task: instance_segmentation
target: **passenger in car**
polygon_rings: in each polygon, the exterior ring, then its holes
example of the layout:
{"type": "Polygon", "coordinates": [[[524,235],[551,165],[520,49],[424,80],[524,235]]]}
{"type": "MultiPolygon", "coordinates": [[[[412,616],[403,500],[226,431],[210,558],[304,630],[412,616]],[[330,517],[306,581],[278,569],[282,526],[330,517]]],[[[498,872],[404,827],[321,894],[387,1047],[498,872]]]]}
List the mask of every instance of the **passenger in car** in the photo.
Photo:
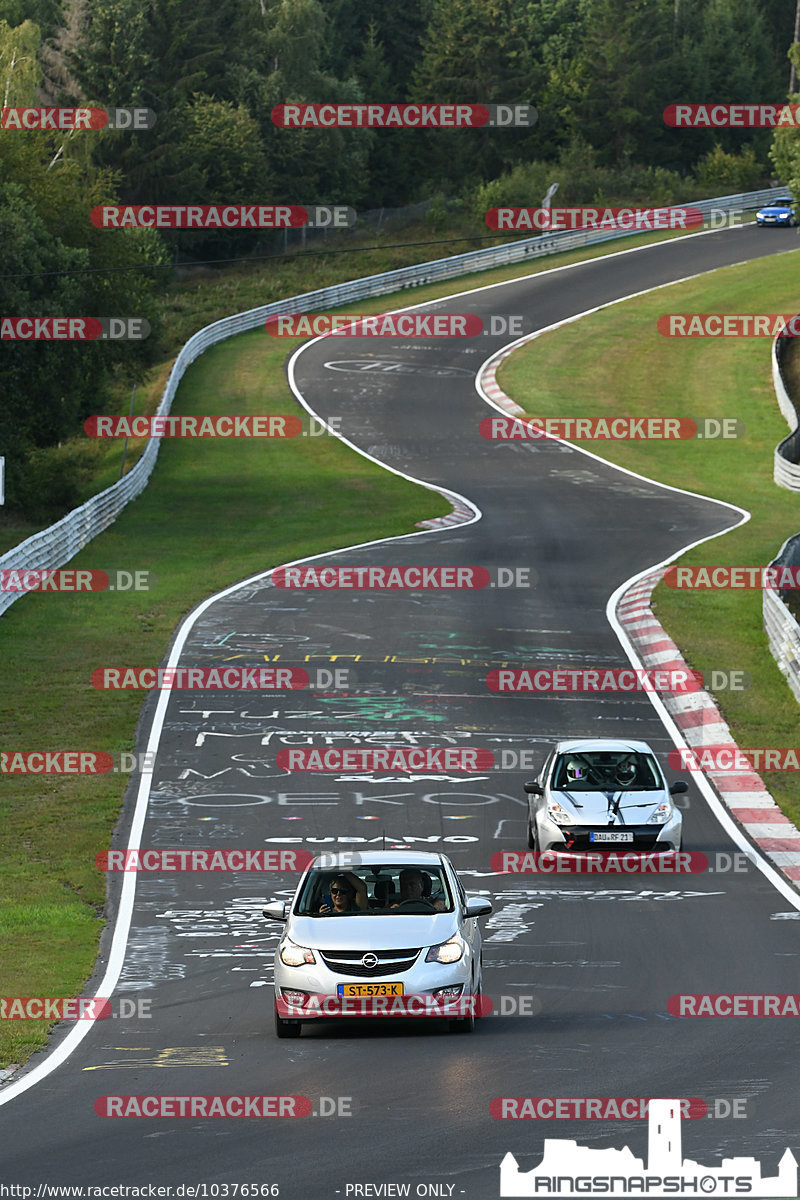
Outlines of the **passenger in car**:
{"type": "Polygon", "coordinates": [[[354,913],[368,909],[367,891],[365,882],[352,872],[348,872],[335,876],[329,887],[332,904],[323,903],[319,909],[320,914],[342,915],[354,913]]]}

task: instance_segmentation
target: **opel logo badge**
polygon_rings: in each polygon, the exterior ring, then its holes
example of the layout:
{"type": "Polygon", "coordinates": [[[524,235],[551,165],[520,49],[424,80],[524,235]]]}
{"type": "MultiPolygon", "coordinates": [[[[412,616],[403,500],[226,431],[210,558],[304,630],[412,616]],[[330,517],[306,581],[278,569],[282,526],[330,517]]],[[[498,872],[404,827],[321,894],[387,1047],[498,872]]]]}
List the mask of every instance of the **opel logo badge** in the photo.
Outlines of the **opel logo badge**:
{"type": "Polygon", "coordinates": [[[377,966],[379,961],[377,956],[373,953],[369,952],[364,954],[361,960],[362,966],[367,969],[372,969],[377,966]]]}

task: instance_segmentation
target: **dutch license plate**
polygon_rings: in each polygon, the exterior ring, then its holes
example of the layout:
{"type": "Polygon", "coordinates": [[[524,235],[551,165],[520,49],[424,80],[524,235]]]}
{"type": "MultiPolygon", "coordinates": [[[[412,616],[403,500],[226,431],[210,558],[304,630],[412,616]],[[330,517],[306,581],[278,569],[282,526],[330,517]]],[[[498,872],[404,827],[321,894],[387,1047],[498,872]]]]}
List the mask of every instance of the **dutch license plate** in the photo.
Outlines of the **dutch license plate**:
{"type": "Polygon", "coordinates": [[[596,842],[633,843],[634,839],[634,835],[632,831],[613,830],[615,831],[590,831],[590,842],[596,842]]]}
{"type": "Polygon", "coordinates": [[[343,996],[368,997],[402,996],[404,992],[403,984],[399,982],[382,982],[380,983],[351,983],[339,984],[337,988],[338,995],[343,996]]]}

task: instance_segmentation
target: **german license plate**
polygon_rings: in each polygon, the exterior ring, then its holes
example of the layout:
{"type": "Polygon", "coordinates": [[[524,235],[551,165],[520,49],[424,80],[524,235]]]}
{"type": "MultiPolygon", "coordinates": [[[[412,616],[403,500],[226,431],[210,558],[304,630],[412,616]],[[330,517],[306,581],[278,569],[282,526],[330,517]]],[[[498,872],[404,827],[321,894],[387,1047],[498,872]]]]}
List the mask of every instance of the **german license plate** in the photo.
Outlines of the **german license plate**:
{"type": "Polygon", "coordinates": [[[590,841],[594,843],[599,842],[628,843],[633,843],[634,839],[633,831],[614,830],[612,831],[590,831],[590,841]]]}
{"type": "Polygon", "coordinates": [[[338,995],[343,996],[368,997],[402,996],[404,992],[403,984],[399,982],[381,982],[379,983],[349,983],[339,984],[337,988],[338,995]]]}

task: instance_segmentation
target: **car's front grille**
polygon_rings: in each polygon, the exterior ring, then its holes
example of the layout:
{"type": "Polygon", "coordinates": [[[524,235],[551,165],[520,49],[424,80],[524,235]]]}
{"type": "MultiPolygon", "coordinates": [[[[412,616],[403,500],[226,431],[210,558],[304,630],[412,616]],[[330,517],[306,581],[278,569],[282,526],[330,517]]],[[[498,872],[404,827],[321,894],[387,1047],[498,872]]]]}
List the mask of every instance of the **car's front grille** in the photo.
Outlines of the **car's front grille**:
{"type": "Polygon", "coordinates": [[[421,948],[370,951],[366,950],[338,950],[320,951],[320,956],[327,967],[335,974],[370,978],[397,974],[409,970],[421,952],[421,948]],[[374,967],[363,966],[362,959],[366,954],[372,954],[378,961],[374,967]]]}
{"type": "Polygon", "coordinates": [[[654,826],[648,827],[615,827],[633,833],[633,841],[617,842],[590,842],[590,831],[586,829],[576,829],[562,828],[568,849],[581,850],[590,850],[594,852],[612,851],[618,853],[628,851],[647,851],[662,847],[657,847],[656,843],[661,827],[654,826]]]}

